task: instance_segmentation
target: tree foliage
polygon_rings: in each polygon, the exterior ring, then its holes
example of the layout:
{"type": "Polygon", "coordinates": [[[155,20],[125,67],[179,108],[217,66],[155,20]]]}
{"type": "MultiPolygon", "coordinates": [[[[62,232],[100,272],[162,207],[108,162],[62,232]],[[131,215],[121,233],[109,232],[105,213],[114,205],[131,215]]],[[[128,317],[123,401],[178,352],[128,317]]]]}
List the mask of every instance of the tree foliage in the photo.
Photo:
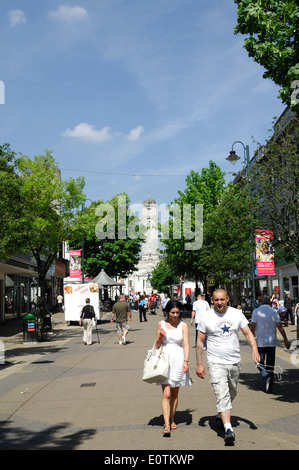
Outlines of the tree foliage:
{"type": "Polygon", "coordinates": [[[244,47],[247,51],[250,57],[253,57],[255,61],[265,68],[264,78],[269,78],[281,88],[279,95],[285,105],[292,105],[294,110],[299,114],[299,92],[295,93],[296,86],[299,89],[299,50],[298,46],[299,36],[298,28],[299,6],[297,0],[235,0],[238,5],[237,16],[237,24],[234,32],[249,35],[244,42],[244,47]],[[293,100],[294,93],[296,95],[293,100]]]}
{"type": "Polygon", "coordinates": [[[5,233],[5,246],[1,247],[6,250],[6,256],[15,252],[31,253],[35,259],[37,265],[39,285],[41,290],[42,310],[43,306],[46,275],[61,248],[61,244],[71,235],[76,217],[76,209],[86,197],[83,193],[84,179],[80,177],[76,180],[71,178],[65,182],[61,181],[57,164],[50,152],[31,158],[22,155],[17,158],[9,156],[9,160],[14,166],[5,172],[9,175],[10,194],[11,198],[10,203],[11,215],[2,228],[5,233]]]}
{"type": "Polygon", "coordinates": [[[213,211],[218,204],[223,193],[225,185],[224,174],[214,162],[210,161],[208,169],[204,167],[200,175],[192,169],[186,180],[186,187],[184,191],[178,191],[178,196],[170,207],[177,207],[180,209],[179,216],[180,225],[177,233],[175,229],[176,223],[175,214],[172,214],[169,223],[169,236],[165,239],[165,233],[168,227],[162,226],[162,242],[165,247],[163,251],[169,265],[175,275],[191,277],[196,281],[200,281],[205,283],[207,273],[203,257],[202,245],[196,249],[186,250],[186,243],[190,243],[190,234],[197,238],[199,230],[204,231],[207,215],[213,211]],[[186,224],[183,217],[183,213],[186,208],[191,208],[191,219],[190,228],[186,231],[186,224]],[[202,220],[199,222],[196,218],[196,210],[202,207],[202,220]]]}
{"type": "Polygon", "coordinates": [[[136,236],[131,238],[128,233],[128,226],[131,224],[137,226],[137,221],[129,211],[129,200],[127,194],[115,195],[111,200],[104,203],[103,201],[96,201],[82,211],[77,221],[77,229],[69,241],[70,247],[80,249],[84,239],[84,272],[94,278],[103,269],[111,276],[116,276],[125,277],[134,271],[139,260],[140,254],[141,241],[138,232],[134,232],[136,236]],[[97,232],[97,225],[99,222],[105,224],[105,232],[102,232],[100,238],[97,232]],[[123,211],[124,217],[119,217],[119,210],[123,211]],[[108,209],[111,209],[111,213],[107,214],[108,209]],[[119,202],[121,199],[123,208],[119,202]]]}
{"type": "Polygon", "coordinates": [[[6,143],[0,146],[0,185],[1,189],[0,208],[0,259],[3,259],[19,250],[19,234],[22,230],[22,225],[20,220],[21,200],[21,182],[15,170],[16,158],[16,154],[10,148],[10,144],[6,143]]]}
{"type": "Polygon", "coordinates": [[[170,287],[174,282],[174,277],[172,269],[169,267],[166,260],[161,260],[156,266],[153,271],[151,277],[150,282],[152,287],[159,292],[169,292],[170,288],[170,287]]]}
{"type": "Polygon", "coordinates": [[[251,215],[251,205],[250,198],[247,187],[240,184],[235,185],[229,184],[226,188],[218,205],[207,217],[204,233],[203,255],[207,271],[217,284],[230,283],[236,275],[239,279],[247,277],[250,270],[251,259],[250,254],[251,243],[252,237],[253,219],[251,215]]]}

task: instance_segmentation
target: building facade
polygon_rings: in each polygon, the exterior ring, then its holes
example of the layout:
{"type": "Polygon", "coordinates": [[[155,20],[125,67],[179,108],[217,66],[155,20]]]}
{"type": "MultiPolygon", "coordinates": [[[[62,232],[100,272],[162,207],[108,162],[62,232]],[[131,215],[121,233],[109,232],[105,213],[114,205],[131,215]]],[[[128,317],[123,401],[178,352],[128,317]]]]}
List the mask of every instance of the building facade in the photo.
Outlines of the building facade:
{"type": "MultiPolygon", "coordinates": [[[[256,298],[263,293],[266,292],[271,295],[275,293],[279,300],[283,301],[288,293],[295,304],[299,299],[299,272],[292,258],[287,259],[280,257],[279,249],[274,254],[275,273],[268,275],[258,275],[255,268],[255,273],[254,277],[256,298]]],[[[275,141],[280,139],[286,129],[292,129],[294,115],[290,109],[286,108],[275,124],[272,139],[275,141]]],[[[247,283],[240,283],[236,280],[234,288],[234,294],[235,304],[239,303],[240,299],[252,296],[252,286],[247,283]]],[[[255,153],[250,162],[250,166],[260,163],[262,168],[264,153],[263,147],[255,153]]],[[[243,178],[245,178],[245,172],[244,170],[235,177],[233,183],[236,184],[243,178]]],[[[281,190],[278,186],[277,191],[281,190]]],[[[281,213],[283,212],[283,208],[281,208],[281,213]]],[[[298,227],[295,229],[298,231],[298,227]]]]}
{"type": "MultiPolygon", "coordinates": [[[[29,254],[19,254],[8,257],[8,260],[0,260],[0,324],[4,323],[6,319],[14,317],[21,317],[31,312],[33,303],[37,303],[40,293],[38,286],[38,273],[36,264],[34,258],[29,254]]],[[[63,292],[63,280],[67,272],[67,264],[65,259],[60,258],[55,261],[47,274],[46,283],[46,302],[47,306],[51,311],[55,311],[56,307],[56,298],[59,292],[63,292]]]]}
{"type": "Polygon", "coordinates": [[[30,309],[30,301],[33,294],[34,286],[37,285],[36,279],[37,275],[36,265],[29,254],[11,256],[8,260],[1,260],[0,263],[0,323],[4,323],[7,316],[21,316],[21,313],[29,313],[30,309]]]}

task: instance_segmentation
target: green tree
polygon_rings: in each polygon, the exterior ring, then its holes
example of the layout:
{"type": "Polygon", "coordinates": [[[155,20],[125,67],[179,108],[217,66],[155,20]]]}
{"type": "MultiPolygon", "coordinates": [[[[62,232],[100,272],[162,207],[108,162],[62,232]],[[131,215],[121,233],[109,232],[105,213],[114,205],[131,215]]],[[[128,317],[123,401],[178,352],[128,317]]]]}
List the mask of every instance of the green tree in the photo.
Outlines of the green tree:
{"type": "Polygon", "coordinates": [[[295,112],[299,113],[299,51],[298,47],[299,37],[298,23],[299,13],[299,6],[297,0],[234,0],[238,4],[237,17],[237,24],[235,28],[235,34],[239,33],[250,36],[244,40],[244,47],[247,51],[250,57],[253,57],[255,61],[265,68],[264,78],[270,78],[276,84],[281,87],[279,95],[283,102],[288,106],[292,105],[295,112]]]}
{"type": "Polygon", "coordinates": [[[82,211],[77,221],[77,228],[69,242],[70,246],[74,249],[80,249],[84,240],[84,272],[94,278],[103,268],[108,275],[124,277],[135,270],[140,257],[141,237],[142,233],[139,230],[138,225],[139,223],[129,211],[129,200],[127,194],[115,195],[112,199],[106,202],[100,201],[96,201],[82,211]],[[130,225],[137,229],[129,231],[130,225]],[[97,229],[100,223],[101,230],[97,229]]]}
{"type": "Polygon", "coordinates": [[[20,221],[21,202],[21,197],[20,193],[21,187],[21,181],[15,171],[16,157],[16,153],[11,150],[9,144],[5,143],[0,148],[0,185],[1,189],[0,208],[0,258],[2,259],[6,258],[11,254],[16,253],[19,249],[19,235],[22,229],[20,221]]]}
{"type": "Polygon", "coordinates": [[[253,233],[252,234],[251,201],[248,192],[248,187],[239,184],[235,185],[229,184],[226,188],[219,203],[212,212],[208,214],[205,226],[204,235],[203,253],[204,263],[208,272],[214,279],[216,284],[221,285],[232,282],[234,275],[239,279],[246,278],[251,270],[251,244],[253,233]]]}
{"type": "Polygon", "coordinates": [[[171,269],[165,260],[161,260],[155,267],[152,272],[150,282],[152,287],[159,292],[169,292],[170,286],[174,283],[175,277],[171,269]]]}
{"type": "Polygon", "coordinates": [[[166,260],[175,275],[191,277],[196,282],[201,281],[205,286],[207,273],[202,252],[202,244],[198,245],[194,243],[194,250],[190,241],[192,235],[194,238],[194,242],[199,240],[201,232],[204,232],[205,222],[208,214],[213,211],[218,204],[225,187],[224,173],[220,169],[214,162],[210,161],[209,168],[203,168],[200,175],[192,169],[186,180],[186,187],[184,191],[178,191],[178,196],[170,206],[170,219],[169,224],[162,225],[162,234],[161,238],[164,246],[163,252],[166,260]],[[184,211],[188,212],[190,208],[190,228],[183,217],[184,211]],[[196,217],[201,210],[200,218],[196,217]]]}
{"type": "Polygon", "coordinates": [[[20,184],[18,197],[20,198],[19,223],[20,230],[17,241],[20,252],[31,252],[37,264],[38,276],[38,281],[41,293],[41,314],[44,314],[45,282],[47,273],[61,248],[61,244],[70,237],[75,227],[76,210],[85,199],[83,192],[84,180],[81,176],[76,180],[71,178],[64,182],[60,178],[58,166],[50,152],[46,152],[45,155],[36,156],[32,159],[26,156],[21,156],[16,163],[16,168],[20,184]]]}

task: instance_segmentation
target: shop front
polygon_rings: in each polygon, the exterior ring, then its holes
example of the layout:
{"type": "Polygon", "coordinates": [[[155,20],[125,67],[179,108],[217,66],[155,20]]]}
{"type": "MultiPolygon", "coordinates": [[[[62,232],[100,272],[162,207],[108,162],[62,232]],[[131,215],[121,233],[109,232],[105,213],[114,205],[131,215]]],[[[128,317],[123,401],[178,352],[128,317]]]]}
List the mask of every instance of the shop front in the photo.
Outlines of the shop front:
{"type": "Polygon", "coordinates": [[[51,279],[52,290],[51,293],[51,311],[53,312],[57,311],[57,297],[59,294],[63,296],[64,291],[63,284],[64,278],[66,278],[68,273],[68,261],[63,259],[55,260],[55,265],[54,263],[51,279]]]}
{"type": "Polygon", "coordinates": [[[32,263],[29,255],[22,255],[9,258],[9,260],[0,262],[0,323],[4,323],[6,318],[19,317],[30,312],[31,304],[34,294],[34,280],[37,276],[37,272],[34,263],[32,263]]]}
{"type": "Polygon", "coordinates": [[[293,301],[293,302],[297,302],[299,298],[299,273],[294,263],[280,266],[276,266],[274,275],[262,277],[258,279],[258,287],[259,293],[268,292],[271,296],[274,292],[277,298],[281,301],[283,301],[289,293],[293,301]]]}

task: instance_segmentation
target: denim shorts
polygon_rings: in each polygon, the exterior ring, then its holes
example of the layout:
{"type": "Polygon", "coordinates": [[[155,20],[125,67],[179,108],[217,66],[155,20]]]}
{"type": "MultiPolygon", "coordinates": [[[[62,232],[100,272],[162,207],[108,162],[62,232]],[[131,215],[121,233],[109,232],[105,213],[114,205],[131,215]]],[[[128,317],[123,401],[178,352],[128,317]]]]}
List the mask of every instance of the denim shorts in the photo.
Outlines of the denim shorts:
{"type": "Polygon", "coordinates": [[[117,323],[116,324],[116,328],[117,334],[123,334],[123,333],[125,330],[128,331],[130,327],[129,328],[129,324],[128,321],[123,321],[125,322],[117,323]]]}
{"type": "Polygon", "coordinates": [[[216,398],[217,402],[216,407],[218,413],[228,410],[232,408],[232,402],[237,394],[237,386],[240,374],[241,367],[241,363],[235,364],[222,364],[219,363],[215,364],[209,364],[208,366],[210,378],[210,382],[213,388],[216,398]]]}

